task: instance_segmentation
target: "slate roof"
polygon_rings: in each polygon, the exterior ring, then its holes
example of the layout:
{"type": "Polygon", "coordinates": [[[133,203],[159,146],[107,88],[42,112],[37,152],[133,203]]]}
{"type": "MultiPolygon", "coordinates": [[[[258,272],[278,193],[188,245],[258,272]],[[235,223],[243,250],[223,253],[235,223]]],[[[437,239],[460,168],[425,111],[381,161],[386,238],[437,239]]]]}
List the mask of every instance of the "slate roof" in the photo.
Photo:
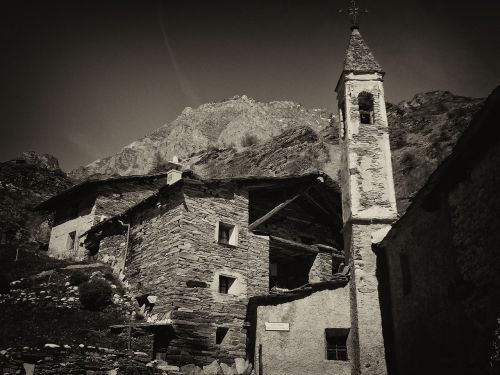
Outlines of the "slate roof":
{"type": "Polygon", "coordinates": [[[108,225],[112,225],[118,221],[125,219],[129,216],[155,203],[161,195],[168,192],[181,187],[184,184],[205,184],[218,183],[222,184],[235,183],[245,185],[258,183],[263,184],[269,184],[277,186],[286,182],[301,183],[305,183],[315,181],[319,178],[323,178],[326,187],[327,186],[340,196],[340,188],[336,182],[331,180],[327,175],[320,171],[304,174],[272,177],[266,176],[241,176],[222,178],[205,179],[201,178],[190,171],[184,171],[182,179],[171,185],[165,185],[156,192],[136,204],[125,211],[109,218],[95,225],[87,231],[80,235],[81,238],[86,235],[98,233],[103,228],[108,225]]]}
{"type": "Polygon", "coordinates": [[[344,62],[344,72],[365,73],[385,73],[377,61],[361,35],[358,29],[353,29],[351,35],[344,62]]]}
{"type": "MultiPolygon", "coordinates": [[[[166,178],[168,174],[167,172],[161,172],[161,173],[138,175],[116,176],[106,176],[92,177],[79,183],[48,199],[42,202],[33,208],[36,211],[46,211],[55,210],[59,204],[67,204],[68,201],[72,199],[79,199],[85,192],[90,191],[100,185],[112,185],[127,182],[144,182],[157,180],[161,178],[166,178]]],[[[171,169],[179,169],[179,166],[172,164],[176,167],[171,169]]]]}

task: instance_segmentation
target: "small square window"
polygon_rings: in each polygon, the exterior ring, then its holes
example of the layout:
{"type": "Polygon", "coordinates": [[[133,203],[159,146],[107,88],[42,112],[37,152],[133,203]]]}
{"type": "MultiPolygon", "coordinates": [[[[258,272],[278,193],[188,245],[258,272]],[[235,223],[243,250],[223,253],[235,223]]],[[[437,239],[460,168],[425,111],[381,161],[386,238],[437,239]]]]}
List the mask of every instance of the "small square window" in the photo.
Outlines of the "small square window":
{"type": "Polygon", "coordinates": [[[224,294],[231,294],[231,288],[232,288],[234,284],[236,279],[231,277],[220,275],[219,276],[219,293],[224,294]]]}
{"type": "Polygon", "coordinates": [[[223,344],[228,332],[229,328],[225,327],[217,327],[216,332],[216,344],[219,345],[223,344]]]}
{"type": "Polygon", "coordinates": [[[216,238],[218,243],[221,244],[229,245],[233,246],[237,246],[238,242],[238,228],[234,225],[221,222],[218,222],[216,229],[216,238]]]}
{"type": "Polygon", "coordinates": [[[348,361],[347,340],[349,332],[349,329],[344,329],[328,328],[325,329],[326,349],[326,360],[348,361]]]}

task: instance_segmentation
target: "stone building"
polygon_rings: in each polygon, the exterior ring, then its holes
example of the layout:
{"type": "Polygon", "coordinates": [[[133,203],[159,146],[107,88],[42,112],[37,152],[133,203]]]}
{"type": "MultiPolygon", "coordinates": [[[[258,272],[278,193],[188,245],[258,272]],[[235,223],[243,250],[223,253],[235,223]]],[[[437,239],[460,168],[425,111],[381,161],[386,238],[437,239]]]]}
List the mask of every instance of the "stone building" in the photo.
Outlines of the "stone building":
{"type": "Polygon", "coordinates": [[[498,214],[500,207],[500,144],[497,134],[500,115],[500,88],[497,88],[486,101],[484,106],[461,137],[450,156],[441,164],[414,198],[405,215],[400,218],[377,248],[383,292],[382,307],[390,368],[394,374],[421,374],[425,373],[456,374],[497,374],[499,370],[498,352],[494,353],[495,330],[500,313],[500,220],[498,214]]]}
{"type": "Polygon", "coordinates": [[[329,281],[341,266],[343,260],[340,211],[340,191],[333,182],[320,173],[282,178],[251,177],[203,180],[185,172],[183,178],[162,188],[158,192],[122,213],[94,226],[86,235],[86,247],[92,252],[97,251],[99,258],[113,264],[123,262],[124,280],[136,296],[154,296],[155,302],[150,326],[156,326],[155,356],[179,364],[207,364],[216,359],[229,363],[235,358],[254,355],[248,332],[256,328],[249,323],[247,307],[251,297],[283,293],[312,283],[329,281]]]}
{"type": "Polygon", "coordinates": [[[152,175],[117,177],[112,177],[104,179],[93,179],[85,181],[43,202],[34,208],[38,211],[53,214],[53,221],[48,251],[49,255],[61,258],[71,258],[80,259],[86,256],[81,235],[97,223],[121,212],[158,190],[163,185],[167,184],[167,179],[177,172],[175,168],[171,172],[152,175]]]}
{"type": "Polygon", "coordinates": [[[347,342],[351,326],[348,279],[345,275],[337,274],[328,281],[310,283],[305,287],[284,293],[271,294],[250,298],[248,319],[252,328],[250,342],[255,343],[252,361],[255,365],[256,373],[269,375],[296,374],[320,375],[327,374],[350,375],[352,367],[350,359],[354,357],[354,347],[347,342]]]}

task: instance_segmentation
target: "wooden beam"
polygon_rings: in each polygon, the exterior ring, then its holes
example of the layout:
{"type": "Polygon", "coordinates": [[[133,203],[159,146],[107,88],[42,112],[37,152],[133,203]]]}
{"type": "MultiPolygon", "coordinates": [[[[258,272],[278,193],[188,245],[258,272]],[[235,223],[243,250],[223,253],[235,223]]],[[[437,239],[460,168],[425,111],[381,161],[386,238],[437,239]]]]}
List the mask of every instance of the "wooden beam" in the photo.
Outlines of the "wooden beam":
{"type": "Polygon", "coordinates": [[[302,243],[287,239],[275,236],[271,236],[269,237],[271,241],[275,241],[285,245],[293,247],[298,248],[307,252],[316,254],[319,252],[318,248],[312,245],[307,245],[302,243]]]}
{"type": "Polygon", "coordinates": [[[275,207],[266,214],[249,225],[248,229],[251,230],[255,229],[257,226],[263,223],[268,220],[297,199],[303,194],[307,192],[313,185],[309,185],[305,190],[293,196],[292,198],[288,199],[275,207]]]}
{"type": "Polygon", "coordinates": [[[332,214],[313,198],[308,192],[304,193],[305,198],[312,204],[321,211],[328,216],[332,216],[332,214]]]}

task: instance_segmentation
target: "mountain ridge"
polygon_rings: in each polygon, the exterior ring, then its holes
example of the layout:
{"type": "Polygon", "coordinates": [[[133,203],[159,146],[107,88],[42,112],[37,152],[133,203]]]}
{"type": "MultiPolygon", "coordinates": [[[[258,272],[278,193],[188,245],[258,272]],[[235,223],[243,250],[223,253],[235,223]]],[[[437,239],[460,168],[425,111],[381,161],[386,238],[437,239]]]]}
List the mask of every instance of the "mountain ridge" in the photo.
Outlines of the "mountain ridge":
{"type": "MultiPolygon", "coordinates": [[[[143,174],[161,170],[163,164],[175,156],[180,158],[184,165],[204,177],[219,177],[238,174],[279,175],[310,172],[313,168],[322,170],[336,180],[339,166],[338,118],[324,109],[310,109],[292,101],[282,101],[260,102],[244,95],[238,95],[219,102],[206,103],[196,108],[186,107],[176,119],[123,148],[120,152],[71,171],[69,175],[79,180],[96,175],[114,175],[143,174]],[[304,141],[301,146],[296,140],[304,141]]],[[[404,211],[411,198],[441,161],[448,155],[459,136],[467,126],[485,99],[457,96],[444,89],[416,94],[412,98],[396,104],[387,103],[387,108],[396,190],[400,211],[404,211]]]]}

